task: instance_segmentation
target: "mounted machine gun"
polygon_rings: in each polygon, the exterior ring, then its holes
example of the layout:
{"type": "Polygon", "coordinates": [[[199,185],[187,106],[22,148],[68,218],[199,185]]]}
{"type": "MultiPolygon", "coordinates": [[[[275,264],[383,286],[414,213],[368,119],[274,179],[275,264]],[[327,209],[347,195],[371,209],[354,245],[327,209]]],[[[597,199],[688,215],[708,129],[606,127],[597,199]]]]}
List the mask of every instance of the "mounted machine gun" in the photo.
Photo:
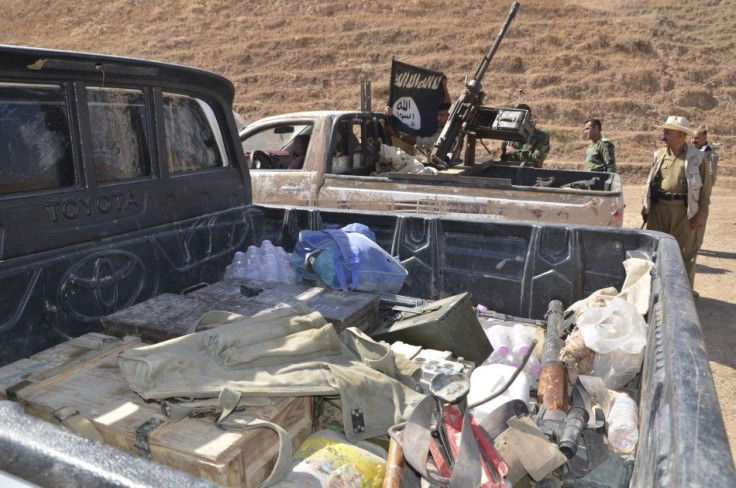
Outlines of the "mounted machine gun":
{"type": "Polygon", "coordinates": [[[488,138],[526,142],[531,134],[533,127],[527,110],[519,109],[502,109],[482,106],[485,94],[482,90],[481,81],[509,26],[520,6],[519,2],[514,2],[504,23],[489,51],[485,54],[472,79],[466,82],[464,91],[453,105],[449,119],[429,154],[429,162],[436,167],[443,168],[457,164],[457,159],[466,138],[464,165],[474,165],[475,143],[478,138],[488,138]]]}

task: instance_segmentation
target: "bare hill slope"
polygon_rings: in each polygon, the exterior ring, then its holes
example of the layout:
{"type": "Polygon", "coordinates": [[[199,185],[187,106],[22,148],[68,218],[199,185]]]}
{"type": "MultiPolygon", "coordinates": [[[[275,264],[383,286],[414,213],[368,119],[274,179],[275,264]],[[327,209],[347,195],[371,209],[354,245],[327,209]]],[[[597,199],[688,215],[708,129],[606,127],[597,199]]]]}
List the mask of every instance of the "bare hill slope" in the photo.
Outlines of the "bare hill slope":
{"type": "MultiPolygon", "coordinates": [[[[391,58],[445,71],[453,98],[461,92],[463,77],[471,75],[494,39],[511,5],[511,1],[421,0],[363,2],[354,0],[250,1],[216,0],[161,0],[155,3],[138,0],[110,0],[106,2],[50,2],[42,0],[4,0],[0,28],[0,43],[98,52],[193,65],[218,72],[230,78],[236,86],[236,110],[248,120],[286,111],[331,108],[358,108],[361,79],[372,81],[374,107],[387,99],[391,58]]],[[[604,134],[615,142],[620,166],[632,180],[642,175],[658,142],[657,126],[670,114],[685,115],[694,124],[708,125],[712,139],[720,143],[720,175],[736,175],[733,148],[736,143],[736,66],[733,27],[736,23],[736,0],[691,2],[615,0],[605,2],[549,0],[542,2],[524,1],[484,79],[488,105],[511,106],[520,98],[532,106],[537,123],[552,135],[551,165],[582,166],[586,144],[582,137],[583,122],[590,117],[602,118],[604,134]]]]}

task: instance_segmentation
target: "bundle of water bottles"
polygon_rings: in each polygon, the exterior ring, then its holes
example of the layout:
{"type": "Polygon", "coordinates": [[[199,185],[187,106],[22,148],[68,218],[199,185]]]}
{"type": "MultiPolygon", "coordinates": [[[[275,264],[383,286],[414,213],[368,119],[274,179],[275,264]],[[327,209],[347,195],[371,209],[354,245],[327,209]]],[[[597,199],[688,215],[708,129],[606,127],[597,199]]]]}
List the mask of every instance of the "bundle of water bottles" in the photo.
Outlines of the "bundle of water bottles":
{"type": "MultiPolygon", "coordinates": [[[[488,319],[483,326],[493,348],[492,354],[483,364],[506,364],[517,368],[530,348],[535,335],[536,327],[519,323],[510,323],[502,320],[488,319]]],[[[531,354],[524,368],[524,372],[533,378],[538,377],[541,366],[536,354],[531,354]]]]}
{"type": "Polygon", "coordinates": [[[274,246],[272,242],[265,239],[260,247],[253,245],[249,246],[246,252],[237,251],[231,264],[226,267],[224,278],[245,278],[257,280],[293,284],[297,283],[296,273],[290,262],[290,256],[281,246],[274,246]]]}

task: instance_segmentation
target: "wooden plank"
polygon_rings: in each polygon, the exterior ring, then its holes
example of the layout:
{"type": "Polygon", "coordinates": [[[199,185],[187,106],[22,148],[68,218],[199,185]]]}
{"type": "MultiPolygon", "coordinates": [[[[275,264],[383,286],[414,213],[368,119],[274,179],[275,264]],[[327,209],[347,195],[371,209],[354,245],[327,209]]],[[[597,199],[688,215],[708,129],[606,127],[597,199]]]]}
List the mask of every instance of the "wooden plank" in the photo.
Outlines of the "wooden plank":
{"type": "Polygon", "coordinates": [[[24,358],[13,363],[0,367],[0,400],[7,400],[9,394],[13,396],[12,389],[9,393],[7,388],[11,388],[23,381],[25,377],[38,370],[54,366],[54,364],[44,361],[35,361],[28,358],[24,358]]]}
{"type": "Polygon", "coordinates": [[[61,380],[99,363],[103,360],[112,357],[116,362],[116,357],[118,353],[130,348],[140,345],[140,339],[132,336],[127,337],[106,343],[101,349],[82,352],[77,356],[65,362],[61,366],[38,371],[33,373],[26,378],[30,383],[22,388],[22,391],[26,396],[53,383],[57,383],[61,380]]]}
{"type": "Polygon", "coordinates": [[[0,368],[0,399],[5,400],[14,395],[14,389],[24,386],[28,386],[27,383],[36,383],[51,375],[56,375],[71,368],[78,367],[88,361],[95,361],[100,352],[112,349],[126,343],[140,343],[139,339],[133,337],[117,338],[98,333],[89,333],[70,340],[43,351],[0,368]]]}

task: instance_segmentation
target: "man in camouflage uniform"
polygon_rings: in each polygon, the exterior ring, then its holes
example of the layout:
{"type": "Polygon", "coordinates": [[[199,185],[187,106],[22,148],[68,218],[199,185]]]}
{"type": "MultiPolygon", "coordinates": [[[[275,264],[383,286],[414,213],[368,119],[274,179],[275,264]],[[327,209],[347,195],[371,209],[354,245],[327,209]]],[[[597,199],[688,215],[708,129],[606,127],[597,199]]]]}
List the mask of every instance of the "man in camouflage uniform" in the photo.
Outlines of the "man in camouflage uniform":
{"type": "Polygon", "coordinates": [[[696,132],[691,141],[694,146],[695,146],[701,151],[706,153],[706,158],[709,163],[709,170],[711,174],[711,179],[714,186],[716,181],[717,171],[718,155],[707,140],[707,127],[700,127],[696,132]]]}
{"type": "Polygon", "coordinates": [[[654,152],[654,163],[648,178],[642,216],[647,225],[647,229],[665,232],[673,236],[678,242],[691,286],[694,284],[695,265],[698,251],[702,243],[709,208],[712,185],[705,154],[692,145],[687,144],[686,137],[694,135],[694,131],[689,127],[689,122],[685,117],[669,116],[665,125],[656,127],[662,129],[662,140],[667,145],[654,152]]]}
{"type": "MultiPolygon", "coordinates": [[[[532,163],[534,167],[541,167],[550,149],[549,137],[547,133],[535,127],[526,144],[515,141],[503,141],[501,145],[501,161],[512,161],[524,163],[532,163]]],[[[531,119],[531,110],[529,106],[525,104],[519,104],[514,107],[528,111],[531,119]]]]}
{"type": "Polygon", "coordinates": [[[616,167],[613,143],[601,136],[602,125],[599,119],[592,118],[585,122],[584,133],[586,137],[591,143],[586,152],[586,171],[595,171],[615,173],[616,167]]]}

